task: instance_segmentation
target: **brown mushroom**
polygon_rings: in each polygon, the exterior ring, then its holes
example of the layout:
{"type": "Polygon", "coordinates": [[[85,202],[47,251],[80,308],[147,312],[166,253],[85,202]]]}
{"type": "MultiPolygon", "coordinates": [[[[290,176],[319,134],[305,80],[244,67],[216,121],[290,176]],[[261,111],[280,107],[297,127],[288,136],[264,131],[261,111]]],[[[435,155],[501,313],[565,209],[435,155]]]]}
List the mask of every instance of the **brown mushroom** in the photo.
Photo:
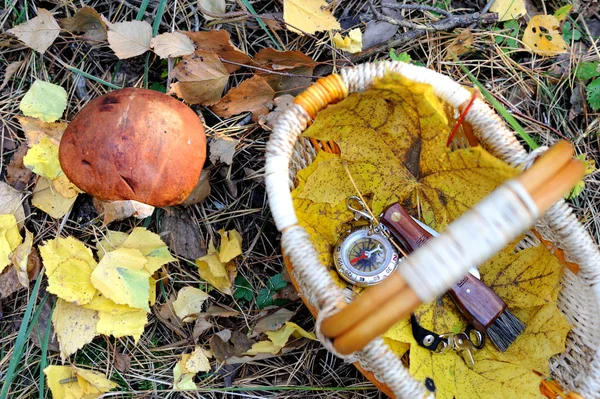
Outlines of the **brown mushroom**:
{"type": "Polygon", "coordinates": [[[159,207],[175,205],[185,200],[197,184],[206,156],[206,140],[203,126],[197,114],[188,107],[170,96],[152,90],[128,88],[108,93],[89,102],[74,118],[63,135],[59,150],[59,158],[61,166],[68,179],[82,190],[103,201],[132,200],[159,207]]]}

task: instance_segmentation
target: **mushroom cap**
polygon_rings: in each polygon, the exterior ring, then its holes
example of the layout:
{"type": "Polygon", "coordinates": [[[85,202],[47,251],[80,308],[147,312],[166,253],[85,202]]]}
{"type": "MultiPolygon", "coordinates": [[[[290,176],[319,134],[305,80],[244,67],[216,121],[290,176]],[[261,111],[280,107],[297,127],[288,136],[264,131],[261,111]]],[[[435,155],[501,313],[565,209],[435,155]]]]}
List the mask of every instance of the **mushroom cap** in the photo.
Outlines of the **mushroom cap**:
{"type": "Polygon", "coordinates": [[[78,188],[99,199],[107,201],[120,200],[133,200],[158,207],[175,205],[185,200],[197,184],[206,156],[206,139],[203,125],[196,113],[178,100],[159,92],[145,89],[127,88],[108,93],[89,102],[74,118],[65,131],[59,147],[59,161],[65,174],[78,188]]]}

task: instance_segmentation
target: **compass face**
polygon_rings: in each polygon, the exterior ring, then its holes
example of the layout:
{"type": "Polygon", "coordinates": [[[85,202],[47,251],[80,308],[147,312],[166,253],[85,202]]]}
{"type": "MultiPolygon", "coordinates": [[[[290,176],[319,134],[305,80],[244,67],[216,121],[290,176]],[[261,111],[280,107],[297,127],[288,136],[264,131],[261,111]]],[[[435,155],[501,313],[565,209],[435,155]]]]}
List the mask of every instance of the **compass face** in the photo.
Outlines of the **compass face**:
{"type": "Polygon", "coordinates": [[[335,249],[334,258],[337,270],[344,279],[353,284],[361,286],[367,286],[377,284],[390,275],[396,268],[399,261],[399,257],[396,251],[388,239],[382,233],[373,233],[369,231],[369,227],[365,226],[357,229],[351,232],[339,242],[335,249]]]}

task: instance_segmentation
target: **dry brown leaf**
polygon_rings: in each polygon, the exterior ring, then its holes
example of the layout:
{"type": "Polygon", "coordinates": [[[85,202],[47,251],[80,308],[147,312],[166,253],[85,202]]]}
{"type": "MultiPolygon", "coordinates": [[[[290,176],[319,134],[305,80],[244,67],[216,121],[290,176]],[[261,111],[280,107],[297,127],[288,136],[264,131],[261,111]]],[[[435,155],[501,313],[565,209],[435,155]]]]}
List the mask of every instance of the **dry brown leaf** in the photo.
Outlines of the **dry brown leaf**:
{"type": "Polygon", "coordinates": [[[205,244],[200,233],[200,228],[190,212],[182,207],[171,207],[169,211],[164,213],[161,222],[161,235],[169,247],[171,252],[185,259],[194,260],[203,256],[206,254],[205,248],[205,244]]]}
{"type": "Polygon", "coordinates": [[[183,201],[181,205],[188,206],[202,202],[206,198],[211,195],[210,176],[210,170],[206,168],[202,170],[200,177],[196,186],[187,198],[183,201]]]}
{"type": "Polygon", "coordinates": [[[144,21],[130,21],[114,23],[110,23],[103,15],[102,19],[109,28],[108,37],[109,46],[115,53],[118,58],[125,59],[140,55],[150,50],[150,44],[152,36],[152,28],[150,24],[144,21]]]}
{"type": "Polygon", "coordinates": [[[240,140],[238,140],[221,134],[212,138],[209,144],[209,158],[212,163],[215,164],[219,161],[231,165],[233,161],[233,156],[234,156],[236,147],[240,140]]]}
{"type": "Polygon", "coordinates": [[[123,373],[126,373],[130,370],[131,358],[128,354],[122,353],[121,353],[117,351],[114,354],[114,365],[116,369],[123,373]]]}
{"type": "MultiPolygon", "coordinates": [[[[249,111],[252,112],[252,120],[257,121],[260,115],[268,114],[268,109],[264,104],[274,98],[275,93],[271,87],[264,79],[259,76],[255,76],[245,80],[238,86],[232,89],[216,104],[211,108],[216,114],[222,117],[229,117],[240,113],[249,111]]],[[[229,164],[231,163],[226,161],[221,157],[222,160],[229,164]]]]}
{"type": "Polygon", "coordinates": [[[44,54],[58,36],[60,32],[60,26],[50,12],[43,8],[38,8],[38,15],[34,18],[13,28],[6,31],[14,35],[28,47],[44,54]]]}
{"type": "Polygon", "coordinates": [[[20,283],[17,270],[15,266],[11,265],[4,270],[0,275],[0,299],[6,298],[16,292],[25,289],[20,283]]]}
{"type": "Polygon", "coordinates": [[[192,333],[192,337],[193,337],[195,341],[211,328],[213,327],[213,324],[205,319],[199,316],[196,320],[192,333]]]}
{"type": "Polygon", "coordinates": [[[68,125],[67,123],[59,122],[44,122],[37,118],[22,116],[16,116],[24,132],[29,148],[37,144],[46,136],[54,145],[58,146],[64,132],[68,125]]]}
{"type": "Polygon", "coordinates": [[[193,41],[187,36],[179,32],[173,32],[171,33],[163,33],[151,39],[150,45],[155,53],[161,58],[175,57],[179,57],[192,54],[196,50],[193,41]]]}
{"type": "Polygon", "coordinates": [[[0,86],[0,90],[2,90],[8,83],[9,82],[11,77],[16,73],[21,66],[23,62],[24,61],[15,61],[7,65],[5,69],[5,73],[2,84],[0,86]]]}
{"type": "Polygon", "coordinates": [[[272,130],[275,120],[294,103],[294,96],[287,94],[285,94],[275,98],[272,102],[264,104],[267,108],[272,109],[268,114],[260,116],[258,122],[262,127],[268,130],[272,130]]]}
{"type": "Polygon", "coordinates": [[[103,222],[105,226],[114,221],[118,221],[126,219],[130,217],[135,217],[138,219],[145,219],[153,214],[155,207],[132,200],[115,201],[105,202],[94,198],[93,201],[94,206],[99,213],[104,215],[103,222]]]}
{"type": "Polygon", "coordinates": [[[221,98],[229,77],[229,73],[220,60],[216,53],[200,50],[189,56],[183,57],[171,72],[171,77],[175,78],[180,82],[171,84],[171,93],[175,94],[190,104],[214,105],[221,98]]]}
{"type": "Polygon", "coordinates": [[[96,41],[103,41],[107,39],[107,26],[101,18],[100,14],[91,7],[86,6],[78,10],[73,17],[61,19],[59,22],[64,29],[72,33],[76,33],[83,32],[83,38],[87,40],[96,41]]]}
{"type": "Polygon", "coordinates": [[[33,175],[33,172],[24,165],[23,159],[28,150],[27,145],[21,145],[18,149],[9,163],[7,169],[6,181],[12,186],[18,190],[26,190],[33,175]]]}
{"type": "Polygon", "coordinates": [[[254,61],[262,67],[278,72],[283,72],[279,74],[268,73],[261,71],[257,71],[257,75],[264,78],[278,95],[285,94],[297,95],[310,85],[314,68],[317,64],[313,59],[298,51],[279,51],[267,48],[260,51],[255,56],[254,61]]]}
{"type": "Polygon", "coordinates": [[[261,318],[254,327],[253,331],[253,335],[257,335],[263,333],[267,331],[272,331],[279,330],[286,322],[290,320],[295,313],[287,309],[282,308],[271,314],[261,318]]]}
{"type": "Polygon", "coordinates": [[[9,185],[5,183],[0,181],[0,214],[10,214],[14,215],[21,228],[23,224],[25,219],[24,209],[22,205],[22,194],[18,191],[13,188],[9,185]]]}
{"type": "Polygon", "coordinates": [[[467,28],[462,31],[450,44],[447,48],[447,54],[446,58],[451,58],[455,55],[457,56],[469,52],[474,40],[471,30],[467,28]]]}
{"type": "Polygon", "coordinates": [[[223,64],[230,74],[231,73],[241,68],[241,66],[236,64],[252,65],[253,63],[251,58],[232,44],[229,33],[224,30],[213,30],[209,31],[189,32],[181,32],[188,36],[195,43],[198,50],[213,52],[223,59],[223,64]],[[235,64],[229,63],[227,61],[235,62],[235,64]]]}

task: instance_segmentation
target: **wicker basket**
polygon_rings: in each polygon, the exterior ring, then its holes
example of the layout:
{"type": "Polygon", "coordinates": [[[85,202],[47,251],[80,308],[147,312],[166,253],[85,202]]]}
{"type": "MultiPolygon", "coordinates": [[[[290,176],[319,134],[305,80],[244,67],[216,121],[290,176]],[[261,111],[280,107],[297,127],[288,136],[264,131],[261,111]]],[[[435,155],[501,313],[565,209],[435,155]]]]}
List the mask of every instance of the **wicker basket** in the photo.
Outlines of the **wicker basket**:
{"type": "MultiPolygon", "coordinates": [[[[399,62],[379,62],[342,70],[340,74],[321,79],[276,121],[267,149],[266,158],[266,182],[271,210],[278,229],[282,232],[282,250],[292,261],[287,263],[303,298],[317,317],[316,330],[320,340],[328,349],[333,351],[332,343],[318,332],[322,318],[336,311],[336,304],[347,299],[342,289],[338,287],[319,260],[315,249],[304,229],[298,226],[290,192],[296,172],[312,162],[316,153],[310,141],[299,137],[318,112],[329,104],[345,98],[349,92],[358,92],[370,87],[375,79],[392,70],[414,81],[431,85],[436,96],[457,110],[472,94],[450,78],[425,68],[399,62]]],[[[600,398],[600,325],[600,254],[596,245],[574,216],[570,207],[562,200],[553,206],[535,226],[544,238],[563,250],[567,259],[579,265],[579,273],[575,274],[566,269],[562,277],[563,288],[560,293],[558,306],[573,327],[567,338],[567,347],[565,352],[550,359],[551,375],[566,389],[574,391],[589,399],[600,398]]],[[[387,347],[381,338],[377,338],[356,354],[345,358],[349,361],[355,361],[363,373],[390,396],[410,398],[434,397],[409,374],[400,361],[387,347]]],[[[498,116],[482,100],[476,100],[466,116],[482,146],[493,155],[515,167],[521,167],[532,162],[534,154],[528,154],[498,116]]]]}

